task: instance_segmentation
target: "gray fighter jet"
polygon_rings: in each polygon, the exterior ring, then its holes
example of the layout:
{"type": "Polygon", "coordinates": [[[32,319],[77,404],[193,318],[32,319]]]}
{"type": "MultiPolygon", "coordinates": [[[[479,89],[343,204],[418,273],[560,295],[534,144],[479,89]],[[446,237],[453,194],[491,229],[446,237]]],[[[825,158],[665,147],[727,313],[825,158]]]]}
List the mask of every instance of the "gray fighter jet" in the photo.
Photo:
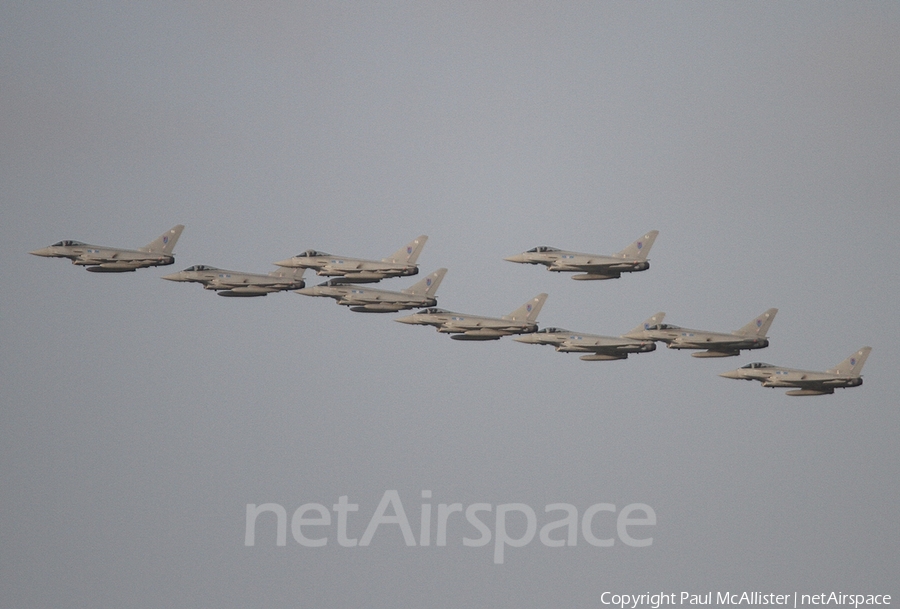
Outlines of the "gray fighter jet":
{"type": "Polygon", "coordinates": [[[867,346],[860,349],[833,368],[823,372],[800,370],[776,366],[760,362],[748,364],[738,369],[718,375],[725,378],[760,381],[763,387],[783,387],[798,388],[785,393],[790,396],[807,396],[833,394],[835,389],[861,386],[863,382],[861,370],[872,348],[867,346]]]}
{"type": "MultiPolygon", "coordinates": [[[[549,327],[533,333],[513,338],[515,341],[528,344],[551,345],[559,352],[587,353],[579,358],[585,361],[605,361],[626,359],[629,353],[640,353],[654,351],[656,347],[655,343],[651,340],[632,339],[625,336],[613,337],[590,334],[582,334],[559,328],[549,327]]],[[[665,313],[658,313],[633,330],[637,331],[661,323],[665,313]]]]}
{"type": "Polygon", "coordinates": [[[447,270],[446,268],[441,268],[416,283],[410,287],[399,291],[393,291],[364,287],[354,284],[347,284],[341,279],[332,279],[313,287],[295,290],[297,294],[333,298],[338,304],[350,307],[351,312],[395,312],[406,309],[432,306],[437,305],[436,292],[447,270]]]}
{"type": "Polygon", "coordinates": [[[418,274],[417,259],[427,239],[426,235],[421,235],[389,257],[378,261],[335,256],[321,251],[308,250],[288,259],[274,263],[279,266],[291,268],[314,268],[319,276],[341,277],[344,282],[365,283],[377,282],[385,278],[414,275],[418,274]]]}
{"type": "Polygon", "coordinates": [[[173,249],[184,228],[184,225],[177,225],[146,246],[135,250],[93,245],[71,240],[64,240],[47,247],[30,252],[33,255],[45,257],[58,257],[71,259],[73,265],[84,266],[88,271],[106,273],[132,272],[139,268],[170,265],[174,263],[173,249]]]}
{"type": "Polygon", "coordinates": [[[572,275],[574,280],[599,280],[619,278],[623,272],[636,272],[650,269],[647,257],[659,231],[652,230],[618,253],[611,255],[594,255],[562,250],[548,246],[538,246],[523,253],[505,258],[508,261],[526,264],[543,264],[549,271],[562,272],[578,272],[582,274],[572,275]]]}
{"type": "Polygon", "coordinates": [[[771,308],[741,328],[729,334],[683,328],[674,325],[658,323],[644,328],[638,328],[624,335],[631,338],[646,339],[663,342],[671,349],[699,349],[704,351],[690,354],[694,357],[703,358],[737,356],[740,350],[759,349],[767,347],[769,343],[766,334],[777,312],[777,308],[771,308]]]}
{"type": "Polygon", "coordinates": [[[226,270],[204,265],[195,265],[173,274],[163,276],[162,279],[180,282],[195,282],[203,284],[204,289],[216,291],[218,295],[228,297],[252,297],[263,296],[273,292],[299,289],[305,287],[303,276],[305,269],[284,269],[280,268],[267,274],[248,273],[226,270]]]}
{"type": "Polygon", "coordinates": [[[427,308],[412,315],[393,320],[402,323],[435,326],[440,333],[451,334],[451,338],[457,340],[497,340],[503,336],[535,332],[538,328],[536,318],[548,295],[543,292],[508,315],[498,318],[478,316],[457,313],[437,308],[427,308]]]}

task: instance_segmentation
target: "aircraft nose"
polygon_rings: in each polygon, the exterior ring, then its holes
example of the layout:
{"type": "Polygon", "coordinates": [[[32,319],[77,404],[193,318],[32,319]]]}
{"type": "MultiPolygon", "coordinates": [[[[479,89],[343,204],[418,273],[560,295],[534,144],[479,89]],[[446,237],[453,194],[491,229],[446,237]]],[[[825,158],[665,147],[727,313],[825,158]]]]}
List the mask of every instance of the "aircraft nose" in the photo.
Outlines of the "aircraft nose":
{"type": "Polygon", "coordinates": [[[305,287],[305,288],[294,290],[295,293],[305,295],[313,296],[317,295],[317,291],[316,287],[305,287]]]}
{"type": "Polygon", "coordinates": [[[729,372],[720,373],[718,376],[725,378],[736,379],[740,379],[739,373],[737,370],[727,371],[729,372]]]}
{"type": "Polygon", "coordinates": [[[293,263],[293,258],[289,258],[281,261],[274,262],[275,265],[281,267],[294,268],[295,266],[293,263]]]}
{"type": "Polygon", "coordinates": [[[414,315],[410,315],[408,316],[402,317],[394,319],[394,321],[401,323],[408,324],[414,324],[416,323],[414,315]]]}
{"type": "Polygon", "coordinates": [[[45,247],[29,252],[32,255],[44,257],[52,257],[52,249],[49,247],[45,247]]]}
{"type": "Polygon", "coordinates": [[[513,256],[505,257],[504,260],[512,262],[520,263],[525,262],[525,258],[523,254],[518,254],[513,256]]]}
{"type": "Polygon", "coordinates": [[[161,278],[166,280],[175,281],[183,281],[183,278],[181,272],[176,273],[162,276],[161,278]]]}
{"type": "Polygon", "coordinates": [[[534,340],[530,334],[525,335],[517,336],[512,337],[512,340],[522,343],[528,344],[534,342],[534,340]]]}

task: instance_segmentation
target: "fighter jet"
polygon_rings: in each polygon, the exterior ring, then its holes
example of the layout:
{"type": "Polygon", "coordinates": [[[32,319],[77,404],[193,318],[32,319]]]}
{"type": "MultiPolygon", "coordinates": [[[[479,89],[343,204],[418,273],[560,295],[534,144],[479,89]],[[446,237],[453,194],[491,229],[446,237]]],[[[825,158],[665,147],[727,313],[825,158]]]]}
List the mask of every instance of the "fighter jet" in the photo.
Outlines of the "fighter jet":
{"type": "Polygon", "coordinates": [[[306,269],[284,269],[280,268],[266,275],[226,270],[204,265],[195,265],[173,274],[163,276],[162,279],[180,282],[195,282],[203,284],[204,289],[216,291],[218,295],[228,297],[250,297],[265,296],[269,293],[281,291],[301,289],[306,286],[303,277],[306,269]]]}
{"type": "MultiPolygon", "coordinates": [[[[585,361],[605,361],[626,359],[629,353],[640,353],[654,351],[656,347],[655,343],[651,340],[630,339],[625,336],[613,337],[590,334],[582,334],[559,328],[549,327],[533,333],[513,338],[514,341],[528,344],[551,345],[555,347],[557,352],[566,352],[587,353],[579,358],[585,361]]],[[[658,313],[633,330],[638,331],[661,322],[665,313],[658,313]]]]}
{"type": "Polygon", "coordinates": [[[833,368],[823,372],[800,370],[776,366],[760,362],[748,364],[738,369],[719,374],[725,378],[760,381],[763,387],[787,387],[798,388],[785,393],[789,396],[805,396],[833,394],[835,389],[861,386],[863,382],[860,372],[872,348],[867,346],[860,349],[833,368]]]}
{"type": "Polygon", "coordinates": [[[393,320],[402,323],[435,326],[440,333],[451,334],[451,338],[457,340],[497,340],[503,336],[535,332],[538,328],[536,321],[537,316],[548,295],[543,292],[508,315],[498,318],[478,316],[457,313],[437,308],[427,308],[412,315],[393,320]]]}
{"type": "Polygon", "coordinates": [[[308,250],[288,259],[274,263],[279,266],[291,268],[314,268],[319,276],[341,277],[344,282],[365,283],[377,282],[384,278],[414,275],[418,274],[417,259],[427,239],[426,235],[421,235],[392,255],[379,261],[342,257],[315,250],[308,250]]]}
{"type": "Polygon", "coordinates": [[[33,255],[45,257],[58,257],[71,259],[73,265],[84,266],[88,271],[106,273],[131,272],[139,268],[170,265],[174,263],[173,249],[184,228],[184,225],[177,225],[146,246],[135,250],[93,245],[71,240],[64,240],[47,247],[30,252],[33,255]]]}
{"type": "Polygon", "coordinates": [[[310,296],[327,297],[333,298],[338,304],[350,307],[351,312],[392,312],[420,307],[430,307],[437,304],[435,294],[447,270],[446,268],[441,268],[409,287],[398,292],[364,287],[354,284],[346,284],[343,279],[331,279],[317,286],[295,290],[296,293],[310,296]]]}
{"type": "Polygon", "coordinates": [[[659,231],[652,230],[618,253],[611,255],[587,254],[562,250],[548,246],[538,246],[523,253],[505,258],[508,261],[526,264],[543,264],[549,271],[562,272],[581,272],[571,278],[577,280],[599,280],[619,278],[623,272],[636,272],[650,269],[647,257],[659,231]]]}
{"type": "Polygon", "coordinates": [[[766,348],[769,343],[766,334],[777,312],[777,308],[771,308],[741,328],[729,334],[683,328],[674,325],[658,323],[644,328],[637,328],[624,336],[632,338],[665,342],[670,349],[699,349],[704,350],[690,355],[700,358],[736,356],[740,350],[766,348]]]}

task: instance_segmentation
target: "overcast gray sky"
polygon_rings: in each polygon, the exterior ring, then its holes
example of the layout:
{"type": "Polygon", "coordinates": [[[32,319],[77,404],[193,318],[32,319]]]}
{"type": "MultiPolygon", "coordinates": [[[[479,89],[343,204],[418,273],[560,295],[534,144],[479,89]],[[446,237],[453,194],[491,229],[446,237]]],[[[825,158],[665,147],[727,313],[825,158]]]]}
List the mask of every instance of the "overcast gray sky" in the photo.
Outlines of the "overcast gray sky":
{"type": "MultiPolygon", "coordinates": [[[[697,590],[899,593],[898,430],[900,171],[900,6],[893,2],[837,3],[150,3],[4,2],[0,8],[0,281],[0,605],[5,607],[292,606],[597,606],[600,593],[697,590]],[[615,362],[594,362],[513,341],[462,344],[427,328],[392,323],[396,315],[358,315],[327,300],[284,294],[232,300],[158,277],[196,263],[257,272],[306,248],[380,259],[423,232],[430,237],[419,262],[423,272],[449,268],[438,295],[444,309],[491,315],[506,314],[540,291],[550,293],[539,323],[616,336],[662,309],[672,324],[730,332],[769,307],[779,307],[768,349],[722,360],[699,360],[666,348],[615,362]],[[544,525],[548,503],[574,506],[648,504],[657,515],[650,547],[593,547],[579,534],[577,546],[506,548],[504,564],[494,564],[494,546],[464,547],[477,533],[460,514],[450,521],[447,547],[406,547],[398,525],[382,525],[369,547],[341,548],[332,525],[327,547],[275,546],[274,516],[260,517],[255,547],[244,546],[246,504],[334,505],[343,494],[361,507],[350,517],[349,534],[359,538],[386,490],[397,490],[417,538],[421,506],[525,503],[544,525]],[[651,228],[660,230],[648,271],[614,281],[580,282],[501,259],[540,244],[598,253],[614,253],[651,228]],[[174,267],[102,276],[26,252],[65,239],[136,248],[178,223],[186,224],[174,267]],[[828,369],[865,344],[873,347],[863,386],[812,399],[720,378],[716,374],[756,360],[806,369],[828,369]]],[[[614,515],[599,515],[595,533],[615,535],[614,515]]],[[[525,531],[523,514],[512,514],[508,527],[514,537],[525,531]]],[[[413,281],[394,278],[379,287],[403,288],[413,281]]]]}

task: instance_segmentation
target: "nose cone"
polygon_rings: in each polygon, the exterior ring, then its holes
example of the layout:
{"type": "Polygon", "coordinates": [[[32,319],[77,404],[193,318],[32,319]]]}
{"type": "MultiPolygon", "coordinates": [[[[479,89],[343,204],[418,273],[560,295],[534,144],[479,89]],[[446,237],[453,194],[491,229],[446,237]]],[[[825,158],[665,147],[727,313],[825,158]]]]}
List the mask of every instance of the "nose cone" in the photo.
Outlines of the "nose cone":
{"type": "Polygon", "coordinates": [[[524,335],[520,335],[512,337],[514,341],[527,344],[534,344],[540,341],[532,334],[526,334],[524,335]]]}
{"type": "Polygon", "coordinates": [[[312,287],[305,287],[301,289],[294,290],[295,293],[310,296],[319,296],[319,289],[316,285],[312,287]]]}
{"type": "Polygon", "coordinates": [[[524,263],[526,262],[525,255],[523,254],[518,254],[513,256],[505,257],[504,260],[517,263],[524,263]]]}
{"type": "Polygon", "coordinates": [[[162,276],[161,278],[166,280],[173,281],[186,281],[186,280],[182,272],[180,272],[162,276]]]}
{"type": "Polygon", "coordinates": [[[741,378],[740,374],[738,370],[733,370],[728,372],[720,373],[718,376],[725,378],[735,379],[739,379],[741,378]]]}
{"type": "Polygon", "coordinates": [[[51,257],[55,254],[52,247],[46,247],[40,249],[29,252],[32,255],[44,257],[51,257]]]}
{"type": "Polygon", "coordinates": [[[294,262],[293,258],[289,258],[284,260],[275,262],[274,263],[276,266],[290,268],[297,268],[297,266],[294,262]]]}
{"type": "Polygon", "coordinates": [[[402,317],[394,319],[394,321],[401,323],[414,325],[418,323],[417,318],[416,320],[416,314],[402,317]]]}

